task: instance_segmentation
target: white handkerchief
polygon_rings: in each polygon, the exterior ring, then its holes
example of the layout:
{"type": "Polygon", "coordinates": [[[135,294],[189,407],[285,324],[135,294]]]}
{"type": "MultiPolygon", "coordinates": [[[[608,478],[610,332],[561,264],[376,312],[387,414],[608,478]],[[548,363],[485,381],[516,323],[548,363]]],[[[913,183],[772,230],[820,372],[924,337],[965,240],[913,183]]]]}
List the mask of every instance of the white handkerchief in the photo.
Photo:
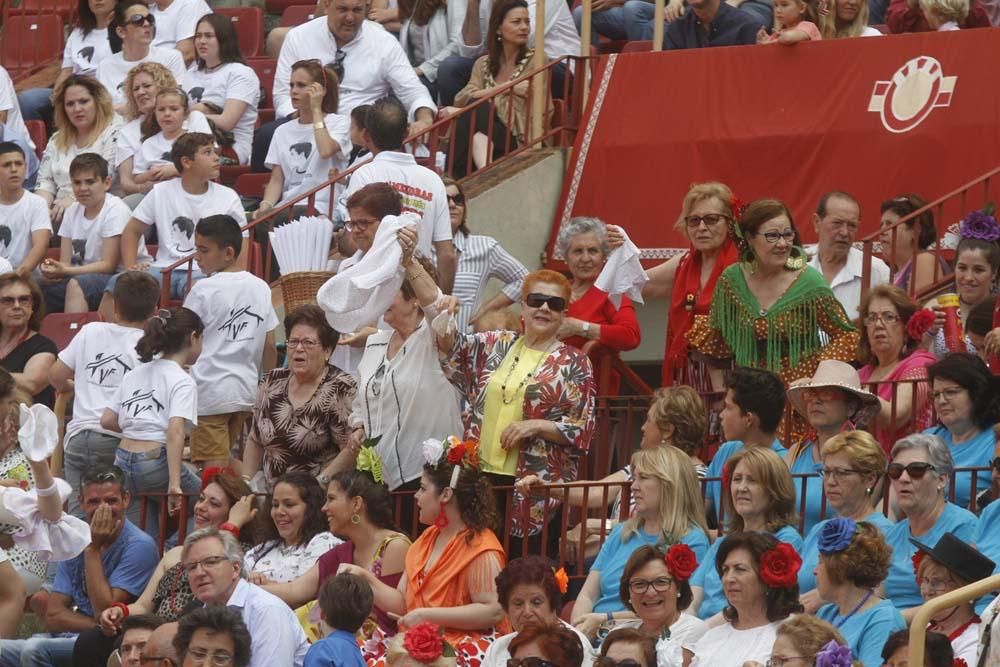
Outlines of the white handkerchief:
{"type": "Polygon", "coordinates": [[[642,296],[642,288],[649,280],[641,264],[639,250],[622,229],[625,238],[623,245],[615,249],[610,253],[604,266],[595,283],[596,287],[608,294],[609,298],[616,308],[620,307],[623,294],[627,295],[635,302],[644,303],[642,296]]]}
{"type": "Polygon", "coordinates": [[[58,425],[56,415],[47,407],[38,403],[29,408],[22,404],[20,408],[20,428],[18,432],[18,439],[22,452],[30,461],[39,462],[45,461],[55,451],[58,440],[58,425]]]}

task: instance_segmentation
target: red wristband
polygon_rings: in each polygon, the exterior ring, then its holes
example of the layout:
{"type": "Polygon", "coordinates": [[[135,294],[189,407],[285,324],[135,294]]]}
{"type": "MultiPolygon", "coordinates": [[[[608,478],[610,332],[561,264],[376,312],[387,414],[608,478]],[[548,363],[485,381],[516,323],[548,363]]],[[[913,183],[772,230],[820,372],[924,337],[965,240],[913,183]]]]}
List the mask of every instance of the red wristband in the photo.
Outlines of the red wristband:
{"type": "Polygon", "coordinates": [[[219,525],[219,530],[228,532],[232,534],[238,541],[240,537],[240,528],[234,524],[228,521],[223,523],[219,525]]]}
{"type": "Polygon", "coordinates": [[[110,605],[111,608],[117,608],[122,609],[123,619],[127,619],[129,617],[130,613],[128,605],[122,602],[115,602],[110,605]]]}

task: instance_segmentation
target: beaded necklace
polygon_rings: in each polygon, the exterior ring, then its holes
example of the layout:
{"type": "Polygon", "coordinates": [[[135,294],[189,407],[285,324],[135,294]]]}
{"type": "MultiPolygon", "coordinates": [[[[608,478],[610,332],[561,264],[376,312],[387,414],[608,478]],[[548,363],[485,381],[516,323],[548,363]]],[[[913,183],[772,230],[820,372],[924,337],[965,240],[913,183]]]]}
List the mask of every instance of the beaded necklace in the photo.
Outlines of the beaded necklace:
{"type": "Polygon", "coordinates": [[[839,611],[832,625],[838,629],[842,626],[861,609],[868,600],[874,595],[874,589],[869,589],[865,596],[860,601],[849,613],[841,617],[839,611]]]}
{"type": "Polygon", "coordinates": [[[543,352],[539,359],[532,370],[528,372],[515,389],[512,395],[508,397],[507,392],[508,383],[512,376],[520,361],[520,354],[526,346],[523,338],[518,340],[513,349],[514,358],[513,362],[508,369],[506,376],[501,385],[501,398],[504,405],[511,404],[541,365],[548,357],[552,347],[551,343],[543,352]]]}

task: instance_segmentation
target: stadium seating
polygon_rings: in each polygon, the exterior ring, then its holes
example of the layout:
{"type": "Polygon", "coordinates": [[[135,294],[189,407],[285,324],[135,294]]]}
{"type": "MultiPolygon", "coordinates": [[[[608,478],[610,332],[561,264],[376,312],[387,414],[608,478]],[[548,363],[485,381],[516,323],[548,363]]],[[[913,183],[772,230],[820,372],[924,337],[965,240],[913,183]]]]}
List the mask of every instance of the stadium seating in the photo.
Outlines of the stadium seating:
{"type": "Polygon", "coordinates": [[[75,23],[77,8],[77,2],[73,0],[21,0],[16,6],[9,0],[3,6],[5,22],[7,17],[17,15],[48,15],[56,13],[67,23],[75,23]]]}
{"type": "Polygon", "coordinates": [[[61,351],[66,348],[84,324],[102,320],[98,312],[85,312],[83,313],[51,313],[45,316],[41,325],[40,334],[52,340],[56,345],[57,349],[61,351]]]}
{"type": "Polygon", "coordinates": [[[236,7],[234,8],[219,8],[214,11],[218,13],[229,17],[233,23],[237,33],[241,52],[246,59],[261,55],[265,39],[263,13],[259,7],[236,7]]]}
{"type": "Polygon", "coordinates": [[[302,24],[314,18],[316,9],[315,5],[293,5],[286,8],[281,15],[279,26],[286,27],[294,27],[302,24]]]}
{"type": "Polygon", "coordinates": [[[35,146],[37,157],[41,159],[48,141],[48,135],[44,122],[39,120],[29,120],[24,122],[31,139],[35,146]]]}
{"type": "Polygon", "coordinates": [[[274,110],[272,96],[272,91],[277,63],[275,59],[260,57],[262,58],[248,58],[247,63],[255,72],[259,78],[262,94],[258,107],[259,120],[261,124],[274,120],[274,110]]]}
{"type": "Polygon", "coordinates": [[[61,57],[64,45],[63,21],[59,15],[26,15],[8,14],[4,26],[2,42],[0,46],[0,60],[13,78],[35,67],[61,57]]]}

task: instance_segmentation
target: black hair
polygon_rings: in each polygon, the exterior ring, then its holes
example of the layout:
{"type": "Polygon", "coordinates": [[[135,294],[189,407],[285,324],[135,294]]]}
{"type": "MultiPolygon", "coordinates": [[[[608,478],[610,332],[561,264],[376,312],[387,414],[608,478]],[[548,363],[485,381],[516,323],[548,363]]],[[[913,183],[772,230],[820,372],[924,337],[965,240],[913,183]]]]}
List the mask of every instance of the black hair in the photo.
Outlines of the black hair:
{"type": "Polygon", "coordinates": [[[971,418],[981,428],[986,428],[1000,422],[1000,383],[979,356],[966,352],[954,352],[947,355],[927,368],[928,377],[932,385],[935,379],[950,380],[968,391],[972,404],[971,418]]]}
{"type": "Polygon", "coordinates": [[[313,475],[302,471],[291,471],[279,477],[272,488],[272,494],[266,497],[264,507],[257,525],[256,544],[265,546],[256,557],[254,565],[274,549],[282,546],[283,541],[271,516],[273,501],[273,489],[279,484],[285,484],[294,487],[305,506],[299,543],[293,546],[307,545],[316,535],[329,530],[328,520],[322,510],[325,500],[325,491],[313,475]]]}
{"type": "MultiPolygon", "coordinates": [[[[880,214],[891,211],[901,218],[905,217],[926,206],[926,201],[921,197],[913,193],[901,195],[893,199],[882,202],[880,209],[880,214]]],[[[910,228],[918,225],[917,245],[920,250],[927,250],[937,239],[937,232],[934,222],[933,210],[927,210],[905,224],[910,228]]]]}
{"type": "Polygon", "coordinates": [[[350,114],[351,119],[355,122],[359,129],[363,130],[367,129],[367,116],[372,108],[372,104],[362,104],[353,108],[350,114]]]}
{"type": "Polygon", "coordinates": [[[143,271],[129,271],[121,273],[116,282],[112,295],[120,317],[125,322],[137,322],[145,320],[152,316],[161,295],[161,288],[155,279],[149,274],[143,271]]]}
{"type": "Polygon", "coordinates": [[[837,198],[846,200],[852,203],[860,209],[860,205],[854,197],[848,193],[841,191],[832,191],[824,194],[820,199],[816,211],[817,216],[822,219],[827,215],[827,211],[829,200],[832,199],[837,198]]]}
{"type": "Polygon", "coordinates": [[[361,497],[364,503],[364,509],[367,520],[377,528],[395,530],[392,503],[387,485],[375,482],[371,474],[365,471],[353,470],[347,470],[335,474],[331,479],[331,484],[336,484],[348,498],[361,497]]]}
{"type": "Polygon", "coordinates": [[[749,412],[758,416],[761,430],[766,433],[775,433],[785,409],[786,398],[784,385],[777,375],[767,370],[752,368],[735,368],[728,382],[728,387],[732,392],[732,400],[744,413],[749,412]]]}
{"type": "Polygon", "coordinates": [[[78,0],[77,7],[78,26],[80,27],[84,36],[87,36],[92,31],[96,29],[98,20],[96,15],[90,9],[88,0],[78,0]]]}
{"type": "MultiPolygon", "coordinates": [[[[247,64],[240,50],[238,36],[233,22],[230,17],[220,14],[211,12],[201,17],[197,22],[196,26],[203,22],[208,22],[215,32],[219,47],[219,56],[221,64],[232,63],[247,64]]],[[[204,70],[208,67],[200,56],[196,56],[197,65],[199,70],[204,70]]]]}
{"type": "Polygon", "coordinates": [[[26,157],[24,151],[21,146],[14,142],[10,141],[4,141],[0,143],[0,155],[8,153],[15,152],[19,154],[24,158],[26,157]]]}
{"type": "Polygon", "coordinates": [[[124,0],[117,3],[114,9],[114,16],[113,25],[117,27],[124,27],[128,18],[127,10],[132,7],[140,6],[148,10],[148,6],[146,3],[139,0],[124,0]]]}
{"type": "Polygon", "coordinates": [[[70,177],[72,177],[81,172],[89,171],[95,175],[102,181],[106,179],[109,175],[109,166],[107,160],[99,154],[87,152],[77,155],[72,161],[69,168],[70,177]]]}
{"type": "Polygon", "coordinates": [[[202,335],[204,328],[204,323],[196,313],[184,307],[177,307],[168,310],[162,309],[147,321],[144,327],[144,334],[136,345],[136,350],[141,361],[145,363],[151,361],[157,354],[164,355],[175,354],[186,346],[192,334],[202,335]]]}
{"type": "Polygon", "coordinates": [[[401,150],[408,126],[407,120],[408,118],[407,111],[399,101],[393,98],[381,98],[374,103],[366,118],[366,128],[371,138],[373,146],[380,151],[390,151],[401,150]]]}
{"type": "Polygon", "coordinates": [[[332,628],[353,634],[357,632],[371,613],[374,603],[372,588],[365,580],[356,575],[346,573],[342,573],[327,578],[320,588],[318,603],[322,611],[325,623],[332,628]]]}
{"type": "Polygon", "coordinates": [[[231,216],[227,214],[217,214],[200,219],[195,228],[195,233],[213,241],[221,249],[230,248],[234,249],[234,259],[239,257],[243,242],[242,232],[239,223],[231,216]]]}
{"type": "Polygon", "coordinates": [[[968,237],[964,237],[959,242],[955,251],[955,258],[956,264],[962,252],[973,251],[978,251],[982,253],[994,273],[1000,272],[1000,245],[995,241],[986,241],[978,238],[968,237]]]}
{"type": "Polygon", "coordinates": [[[86,487],[90,485],[103,484],[114,482],[118,483],[122,494],[127,493],[125,473],[121,468],[115,465],[102,465],[98,464],[93,467],[89,467],[84,469],[81,480],[80,489],[81,496],[86,487]]]}
{"type": "Polygon", "coordinates": [[[167,621],[162,618],[153,614],[136,614],[129,616],[122,621],[120,632],[120,636],[124,636],[127,631],[133,629],[143,629],[154,630],[167,621]]]}
{"type": "Polygon", "coordinates": [[[982,336],[986,336],[993,328],[993,322],[994,310],[998,299],[994,296],[989,296],[970,310],[965,322],[966,332],[976,334],[982,336]]]}
{"type": "MultiPolygon", "coordinates": [[[[953,648],[947,636],[937,632],[926,632],[925,637],[925,652],[924,663],[925,667],[951,667],[954,659],[953,648]]],[[[906,628],[895,632],[890,635],[884,645],[881,653],[884,663],[888,661],[896,651],[909,645],[909,632],[906,628]]]]}
{"type": "Polygon", "coordinates": [[[219,633],[227,634],[231,637],[234,647],[233,667],[245,667],[249,664],[251,652],[251,637],[241,615],[220,603],[198,608],[180,617],[176,634],[173,640],[173,645],[179,660],[183,662],[194,634],[197,629],[204,629],[214,634],[219,633]]]}
{"type": "MultiPolygon", "coordinates": [[[[779,544],[779,540],[769,533],[747,532],[736,532],[725,537],[716,555],[715,564],[716,570],[720,577],[726,560],[732,552],[741,549],[746,550],[751,556],[756,576],[760,579],[759,567],[762,556],[779,544]]],[[[803,613],[803,608],[799,601],[798,583],[796,579],[790,586],[779,588],[772,588],[761,582],[764,592],[767,619],[772,622],[783,620],[793,613],[803,613]]],[[[731,622],[737,619],[738,613],[735,607],[727,604],[723,611],[723,616],[731,622]]]]}
{"type": "Polygon", "coordinates": [[[170,154],[170,159],[176,168],[179,174],[183,174],[184,170],[181,159],[185,158],[193,160],[200,149],[206,146],[215,146],[215,140],[212,134],[193,132],[188,132],[179,136],[173,143],[170,154]]]}

